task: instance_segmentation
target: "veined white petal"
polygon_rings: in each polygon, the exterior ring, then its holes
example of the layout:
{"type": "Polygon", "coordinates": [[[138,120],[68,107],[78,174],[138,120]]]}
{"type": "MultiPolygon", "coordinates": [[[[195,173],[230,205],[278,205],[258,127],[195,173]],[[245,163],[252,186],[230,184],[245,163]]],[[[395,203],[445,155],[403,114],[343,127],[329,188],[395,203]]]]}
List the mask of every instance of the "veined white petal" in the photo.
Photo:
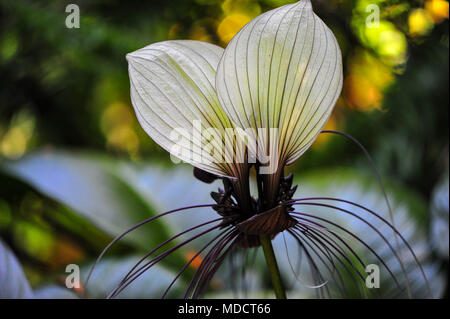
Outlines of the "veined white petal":
{"type": "Polygon", "coordinates": [[[233,126],[218,102],[215,86],[215,75],[218,64],[223,52],[222,48],[205,42],[185,40],[183,41],[166,41],[152,44],[127,55],[129,68],[131,99],[138,119],[142,127],[152,139],[169,152],[182,160],[202,169],[218,175],[231,175],[230,168],[219,156],[223,150],[222,139],[211,139],[208,143],[202,135],[207,129],[214,128],[220,132],[233,126]],[[205,151],[209,147],[210,152],[205,151]]]}
{"type": "Polygon", "coordinates": [[[342,59],[339,46],[332,32],[319,17],[314,14],[309,0],[303,0],[294,4],[284,6],[258,16],[237,33],[226,48],[219,65],[216,76],[216,87],[220,103],[234,124],[244,129],[253,129],[257,137],[257,155],[259,159],[270,153],[272,164],[290,164],[301,156],[314,141],[328,119],[342,89],[342,59]],[[278,128],[278,135],[267,133],[272,128],[278,128]]]}

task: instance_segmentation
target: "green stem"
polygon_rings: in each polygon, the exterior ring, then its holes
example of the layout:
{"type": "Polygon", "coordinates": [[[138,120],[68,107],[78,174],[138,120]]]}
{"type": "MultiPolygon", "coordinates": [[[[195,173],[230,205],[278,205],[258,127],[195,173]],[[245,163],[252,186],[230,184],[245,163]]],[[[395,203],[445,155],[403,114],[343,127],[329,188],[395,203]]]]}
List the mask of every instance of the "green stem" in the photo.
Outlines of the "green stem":
{"type": "Polygon", "coordinates": [[[286,299],[286,294],[282,282],[279,270],[275,256],[270,237],[267,235],[261,235],[259,236],[264,253],[266,261],[269,271],[271,278],[273,288],[277,299],[286,299]]]}

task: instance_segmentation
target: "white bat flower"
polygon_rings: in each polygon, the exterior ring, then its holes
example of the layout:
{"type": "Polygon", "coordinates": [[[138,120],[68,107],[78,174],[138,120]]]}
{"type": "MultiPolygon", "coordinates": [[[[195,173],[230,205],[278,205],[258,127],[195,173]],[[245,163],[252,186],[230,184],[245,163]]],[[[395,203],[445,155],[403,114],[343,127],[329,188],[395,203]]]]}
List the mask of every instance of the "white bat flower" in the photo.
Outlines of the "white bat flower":
{"type": "MultiPolygon", "coordinates": [[[[408,295],[412,297],[414,278],[410,279],[396,248],[405,246],[426,282],[425,273],[412,249],[395,227],[392,214],[390,223],[371,209],[348,200],[322,196],[293,198],[297,187],[293,185],[293,175],[284,176],[284,167],[294,162],[311,146],[327,121],[340,94],[343,80],[342,59],[338,43],[332,32],[320,18],[314,14],[310,0],[303,0],[265,13],[251,21],[236,34],[225,49],[200,41],[166,41],[152,44],[127,55],[131,88],[131,99],[139,122],[148,135],[173,156],[194,166],[194,175],[207,184],[221,177],[225,188],[210,194],[216,203],[182,207],[153,216],[132,227],[119,236],[101,253],[100,258],[110,246],[129,232],[153,220],[176,212],[207,207],[214,209],[220,217],[188,229],[168,239],[152,250],[135,265],[110,295],[114,297],[145,272],[177,249],[208,234],[219,233],[193,256],[177,275],[164,293],[163,298],[175,282],[198,255],[203,252],[204,256],[185,293],[185,298],[203,296],[212,277],[231,250],[262,246],[276,297],[285,299],[286,295],[271,242],[279,233],[291,235],[310,263],[311,277],[309,288],[318,289],[330,296],[329,284],[335,284],[342,295],[348,296],[348,287],[342,280],[340,272],[348,270],[355,279],[354,284],[361,296],[370,294],[376,297],[376,292],[369,290],[359,268],[367,269],[365,263],[351,247],[350,236],[370,251],[384,267],[401,291],[406,284],[408,295]],[[402,271],[404,284],[385,262],[364,240],[336,222],[333,218],[323,218],[307,211],[316,206],[362,222],[381,239],[385,249],[394,256],[402,271]],[[168,243],[182,235],[209,225],[207,229],[183,241],[145,262],[146,258],[168,243]],[[256,171],[257,198],[250,193],[251,168],[256,171]],[[362,217],[362,211],[382,223],[385,229],[381,232],[367,217],[362,217]],[[329,279],[323,276],[315,262],[321,262],[329,272],[329,279]],[[386,238],[386,232],[394,237],[396,244],[390,244],[392,237],[386,238]],[[343,268],[336,267],[336,263],[342,264],[343,268]],[[338,204],[350,206],[344,209],[338,204]]],[[[359,146],[373,163],[365,148],[352,137],[342,132],[325,131],[339,134],[349,138],[359,146]]],[[[381,187],[390,213],[391,209],[383,187],[381,187]]]]}

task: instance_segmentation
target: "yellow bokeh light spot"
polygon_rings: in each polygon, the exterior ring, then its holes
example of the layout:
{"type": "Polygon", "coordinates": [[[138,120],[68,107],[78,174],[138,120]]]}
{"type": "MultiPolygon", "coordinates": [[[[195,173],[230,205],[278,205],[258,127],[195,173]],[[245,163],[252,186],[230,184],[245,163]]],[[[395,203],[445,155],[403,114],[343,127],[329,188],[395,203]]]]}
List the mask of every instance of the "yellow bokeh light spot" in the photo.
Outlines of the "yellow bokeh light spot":
{"type": "Polygon", "coordinates": [[[3,138],[0,147],[1,152],[5,157],[12,158],[19,158],[25,153],[27,145],[27,138],[25,133],[18,127],[14,127],[7,132],[3,138]]]}
{"type": "Polygon", "coordinates": [[[407,46],[407,42],[403,33],[395,30],[390,30],[384,32],[380,34],[380,40],[378,52],[380,55],[396,58],[400,58],[402,61],[406,52],[407,46]]]}
{"type": "Polygon", "coordinates": [[[249,16],[241,13],[234,13],[227,16],[222,20],[217,29],[217,33],[220,39],[224,44],[228,44],[228,43],[239,30],[248,23],[252,19],[249,16]]]}
{"type": "Polygon", "coordinates": [[[3,135],[4,136],[0,136],[0,154],[8,158],[16,159],[24,155],[27,149],[29,143],[33,135],[35,126],[35,119],[28,111],[24,110],[19,112],[12,118],[8,131],[7,129],[3,135]]]}
{"type": "Polygon", "coordinates": [[[344,84],[344,92],[346,96],[347,100],[351,106],[357,109],[365,111],[371,111],[374,109],[380,108],[383,95],[379,88],[370,80],[370,78],[358,75],[350,75],[346,77],[344,84]]]}
{"type": "Polygon", "coordinates": [[[350,107],[362,111],[370,111],[382,107],[383,93],[394,81],[394,77],[391,68],[372,55],[365,51],[359,51],[354,56],[350,57],[348,65],[348,75],[345,79],[344,86],[344,95],[350,107]]]}
{"type": "Polygon", "coordinates": [[[426,34],[433,28],[434,24],[432,19],[426,10],[422,9],[414,9],[410,14],[408,18],[409,32],[412,36],[421,36],[426,34]]]}
{"type": "Polygon", "coordinates": [[[221,7],[225,15],[230,15],[234,13],[241,13],[251,17],[255,17],[261,14],[261,8],[257,0],[226,0],[222,3],[221,7]]]}
{"type": "Polygon", "coordinates": [[[395,65],[396,64],[404,63],[406,58],[407,48],[407,41],[405,35],[396,28],[392,23],[385,21],[381,21],[379,28],[364,28],[364,41],[368,46],[372,48],[388,62],[395,65]]]}
{"type": "Polygon", "coordinates": [[[106,137],[108,146],[114,149],[127,152],[133,155],[138,151],[139,145],[139,140],[133,127],[133,116],[130,108],[125,103],[119,102],[114,102],[106,108],[102,115],[101,122],[101,128],[106,137]]]}
{"type": "Polygon", "coordinates": [[[109,105],[105,110],[102,115],[101,122],[101,127],[104,133],[105,133],[114,127],[124,125],[129,125],[133,123],[133,118],[130,110],[126,104],[121,102],[114,102],[109,105]]]}
{"type": "Polygon", "coordinates": [[[138,149],[139,145],[139,141],[137,136],[132,127],[128,126],[118,126],[111,130],[107,135],[107,139],[108,145],[118,150],[126,151],[132,154],[136,153],[138,149]]]}
{"type": "MultiPolygon", "coordinates": [[[[311,147],[314,149],[318,149],[326,145],[332,136],[331,134],[319,134],[317,138],[314,142],[311,147]]],[[[333,113],[333,115],[329,118],[327,122],[323,128],[323,130],[337,130],[338,128],[338,122],[335,113],[333,113]]]]}
{"type": "Polygon", "coordinates": [[[448,19],[449,15],[449,5],[448,1],[440,0],[428,0],[425,4],[425,8],[427,12],[435,23],[439,23],[443,21],[444,19],[448,19]]]}

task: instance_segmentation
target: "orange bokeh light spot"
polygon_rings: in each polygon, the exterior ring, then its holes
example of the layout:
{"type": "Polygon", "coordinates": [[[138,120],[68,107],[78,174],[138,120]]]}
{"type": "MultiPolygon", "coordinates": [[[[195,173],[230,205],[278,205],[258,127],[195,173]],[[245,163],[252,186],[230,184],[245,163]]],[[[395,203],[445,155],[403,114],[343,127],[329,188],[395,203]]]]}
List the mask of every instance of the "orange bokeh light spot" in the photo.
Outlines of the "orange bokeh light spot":
{"type": "MultiPolygon", "coordinates": [[[[331,134],[319,134],[317,138],[312,145],[312,148],[317,149],[318,149],[326,144],[332,136],[331,134]]],[[[337,130],[338,128],[338,122],[336,116],[334,111],[323,128],[323,130],[337,130]]]]}
{"type": "Polygon", "coordinates": [[[203,260],[201,256],[201,255],[196,256],[196,254],[199,252],[192,250],[190,250],[185,253],[185,255],[186,261],[190,262],[192,258],[194,258],[190,264],[190,267],[197,269],[201,264],[203,260]]]}
{"type": "Polygon", "coordinates": [[[434,23],[439,23],[443,21],[444,19],[448,19],[449,15],[449,5],[448,1],[440,0],[428,0],[425,4],[425,8],[428,13],[431,17],[433,19],[434,23]]]}
{"type": "Polygon", "coordinates": [[[346,77],[344,84],[344,93],[346,97],[347,101],[353,107],[357,109],[365,111],[369,111],[381,107],[383,95],[379,88],[368,78],[363,76],[357,75],[350,75],[346,77]]]}

